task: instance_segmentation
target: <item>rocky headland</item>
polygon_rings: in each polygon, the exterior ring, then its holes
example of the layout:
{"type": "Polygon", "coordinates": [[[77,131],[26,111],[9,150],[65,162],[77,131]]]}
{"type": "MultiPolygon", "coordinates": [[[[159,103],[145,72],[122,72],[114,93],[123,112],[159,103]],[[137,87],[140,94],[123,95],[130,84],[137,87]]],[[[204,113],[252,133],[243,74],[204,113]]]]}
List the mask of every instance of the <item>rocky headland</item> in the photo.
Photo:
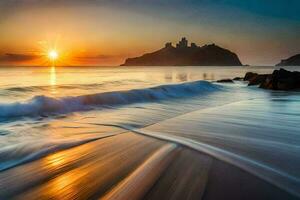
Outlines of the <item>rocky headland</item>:
{"type": "Polygon", "coordinates": [[[300,66],[300,54],[296,54],[298,55],[295,55],[287,59],[282,60],[281,62],[276,65],[279,66],[300,66]]]}
{"type": "Polygon", "coordinates": [[[145,54],[139,57],[126,59],[125,63],[120,66],[243,66],[240,60],[236,54],[228,50],[218,46],[214,44],[206,45],[200,47],[193,43],[189,46],[186,38],[182,38],[182,39],[175,47],[170,43],[166,43],[164,48],[154,52],[145,54]]]}

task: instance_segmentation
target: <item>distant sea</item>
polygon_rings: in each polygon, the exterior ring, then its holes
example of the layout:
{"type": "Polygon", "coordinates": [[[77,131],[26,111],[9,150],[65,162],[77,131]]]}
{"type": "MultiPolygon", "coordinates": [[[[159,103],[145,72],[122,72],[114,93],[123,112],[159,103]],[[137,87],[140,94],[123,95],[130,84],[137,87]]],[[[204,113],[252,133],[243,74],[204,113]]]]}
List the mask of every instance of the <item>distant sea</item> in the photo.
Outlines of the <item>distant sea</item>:
{"type": "MultiPolygon", "coordinates": [[[[206,149],[206,153],[237,166],[287,191],[299,195],[300,181],[300,92],[291,92],[271,91],[260,89],[255,86],[249,88],[245,82],[237,81],[233,84],[220,84],[213,82],[219,79],[243,76],[248,71],[263,73],[271,73],[276,67],[219,67],[214,67],[4,67],[0,68],[0,171],[8,169],[42,157],[56,151],[71,148],[97,139],[116,130],[109,127],[119,127],[125,130],[133,130],[137,133],[152,132],[169,137],[187,139],[206,149]]],[[[298,68],[286,67],[291,71],[298,68]]]]}

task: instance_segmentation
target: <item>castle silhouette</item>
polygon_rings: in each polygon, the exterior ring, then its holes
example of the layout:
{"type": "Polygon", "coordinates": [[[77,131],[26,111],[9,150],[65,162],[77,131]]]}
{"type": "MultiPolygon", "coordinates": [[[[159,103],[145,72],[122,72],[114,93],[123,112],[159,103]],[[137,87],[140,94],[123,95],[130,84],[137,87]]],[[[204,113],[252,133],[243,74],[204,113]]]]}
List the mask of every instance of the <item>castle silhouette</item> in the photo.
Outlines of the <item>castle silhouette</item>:
{"type": "Polygon", "coordinates": [[[174,47],[171,42],[167,42],[163,48],[150,53],[147,53],[141,56],[132,58],[127,58],[122,66],[241,66],[242,64],[237,55],[229,50],[225,49],[214,44],[205,45],[200,47],[193,43],[189,46],[188,40],[184,36],[174,47]]]}
{"type": "MultiPolygon", "coordinates": [[[[176,48],[189,48],[188,43],[188,39],[187,41],[186,37],[184,37],[176,44],[176,48]]],[[[169,42],[165,44],[165,48],[173,48],[172,42],[169,42]]],[[[190,49],[191,48],[197,48],[198,46],[197,47],[196,43],[191,43],[190,49]]]]}

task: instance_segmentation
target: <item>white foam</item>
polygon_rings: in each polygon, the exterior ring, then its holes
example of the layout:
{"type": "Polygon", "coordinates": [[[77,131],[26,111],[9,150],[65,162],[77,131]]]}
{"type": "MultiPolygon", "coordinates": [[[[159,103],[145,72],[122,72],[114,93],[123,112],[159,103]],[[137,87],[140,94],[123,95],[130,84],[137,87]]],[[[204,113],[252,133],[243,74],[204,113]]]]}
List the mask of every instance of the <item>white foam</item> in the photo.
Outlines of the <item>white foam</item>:
{"type": "Polygon", "coordinates": [[[172,98],[179,98],[220,90],[221,86],[212,84],[212,83],[205,81],[197,81],[193,82],[170,85],[163,85],[155,87],[142,89],[138,89],[123,91],[109,92],[87,95],[71,97],[54,98],[45,96],[36,96],[26,102],[18,102],[6,104],[0,104],[0,117],[4,118],[26,116],[33,116],[54,113],[65,113],[77,111],[93,109],[96,106],[111,106],[128,104],[142,102],[147,102],[164,100],[172,98]]]}

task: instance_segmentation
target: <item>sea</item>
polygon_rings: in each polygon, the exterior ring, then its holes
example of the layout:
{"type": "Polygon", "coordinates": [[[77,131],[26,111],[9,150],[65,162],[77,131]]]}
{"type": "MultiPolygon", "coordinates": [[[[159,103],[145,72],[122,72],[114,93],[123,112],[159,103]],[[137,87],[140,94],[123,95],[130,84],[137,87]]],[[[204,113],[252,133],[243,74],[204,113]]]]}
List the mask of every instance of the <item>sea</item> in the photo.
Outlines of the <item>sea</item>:
{"type": "MultiPolygon", "coordinates": [[[[217,83],[216,80],[228,78],[243,77],[246,72],[270,73],[277,68],[273,66],[263,67],[258,66],[232,67],[211,66],[187,67],[61,67],[8,67],[0,67],[0,172],[38,159],[61,150],[73,148],[80,145],[97,140],[103,136],[131,131],[135,133],[172,141],[190,147],[236,166],[290,193],[300,196],[300,91],[273,91],[261,89],[256,86],[248,86],[244,81],[236,81],[232,83],[217,83]]],[[[284,67],[293,71],[300,69],[296,67],[284,67]]]]}

